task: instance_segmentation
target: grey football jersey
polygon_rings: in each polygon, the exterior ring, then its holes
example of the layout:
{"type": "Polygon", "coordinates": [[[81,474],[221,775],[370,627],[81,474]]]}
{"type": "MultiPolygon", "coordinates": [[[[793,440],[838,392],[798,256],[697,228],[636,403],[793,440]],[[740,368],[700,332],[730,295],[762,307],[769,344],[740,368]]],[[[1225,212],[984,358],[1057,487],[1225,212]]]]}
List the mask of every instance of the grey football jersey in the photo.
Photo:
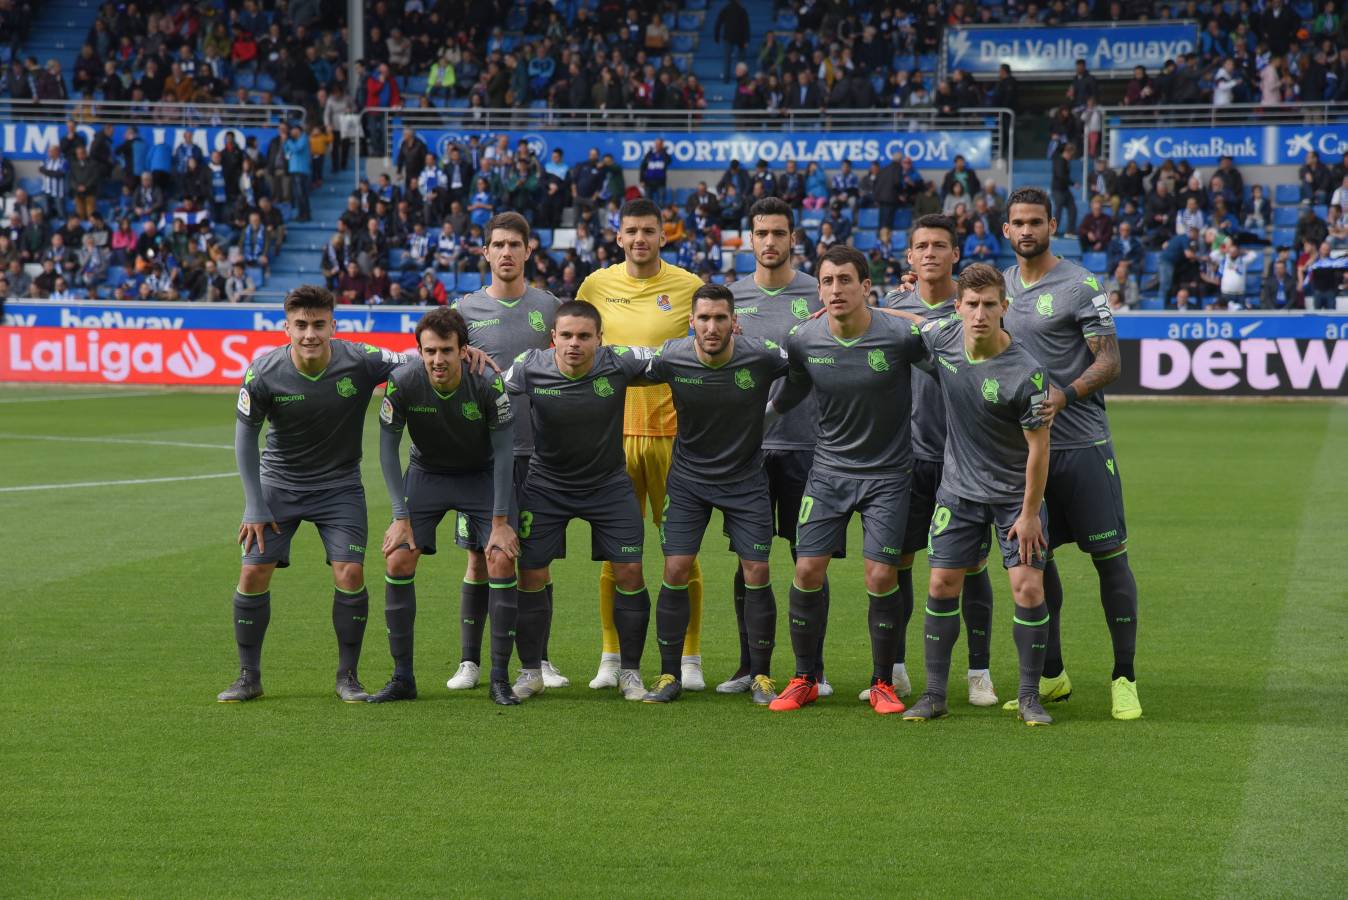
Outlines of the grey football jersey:
{"type": "Polygon", "coordinates": [[[962,498],[983,503],[1019,502],[1023,499],[1028,446],[1022,431],[1042,427],[1037,408],[1047,397],[1049,383],[1046,368],[1033,358],[1024,344],[1013,337],[1011,344],[998,356],[977,362],[970,361],[965,351],[963,322],[954,315],[925,323],[921,333],[935,358],[940,386],[949,412],[942,487],[962,498]]]}
{"type": "MultiPolygon", "coordinates": [[[[1076,263],[1061,259],[1037,284],[1027,286],[1021,281],[1019,265],[1013,265],[1004,272],[1010,303],[1002,324],[1032,355],[1046,366],[1053,384],[1067,386],[1090,366],[1095,359],[1086,343],[1086,338],[1117,333],[1106,295],[1096,277],[1076,263]]],[[[1053,423],[1053,443],[1056,450],[1085,447],[1110,438],[1104,395],[1097,392],[1058,412],[1053,423]]]]}
{"type": "Polygon", "coordinates": [[[492,463],[491,432],[510,427],[513,419],[511,402],[501,377],[492,372],[474,376],[466,362],[462,364],[460,382],[454,390],[443,395],[433,386],[423,363],[418,359],[401,366],[390,375],[379,415],[382,430],[398,433],[406,427],[411,436],[410,466],[438,474],[460,474],[488,471],[492,463]]]}
{"type": "Polygon", "coordinates": [[[793,392],[810,383],[818,400],[820,435],[814,458],[815,468],[851,478],[889,478],[911,471],[912,453],[910,432],[911,364],[927,359],[927,352],[916,325],[907,320],[871,312],[871,323],[860,337],[843,341],[829,331],[827,316],[800,324],[788,339],[789,381],[793,392]]]}
{"type": "MultiPolygon", "coordinates": [[[[916,459],[940,463],[944,458],[947,425],[945,402],[934,374],[914,373],[912,380],[912,402],[911,425],[913,453],[916,459]]],[[[929,321],[943,318],[954,312],[955,302],[953,297],[933,305],[926,304],[915,291],[891,291],[884,299],[884,306],[922,316],[929,321]]]]}
{"type": "Polygon", "coordinates": [[[599,347],[589,372],[572,380],[558,369],[554,350],[529,350],[516,359],[504,377],[510,395],[528,394],[536,441],[530,464],[530,477],[549,489],[575,492],[596,488],[627,469],[622,436],[627,385],[641,377],[651,356],[650,349],[608,345],[599,347]]]}
{"type": "Polygon", "coordinates": [[[254,361],[245,372],[237,403],[237,417],[241,422],[258,427],[270,420],[260,464],[260,477],[264,483],[291,490],[319,490],[359,481],[364,419],[372,392],[406,358],[401,354],[369,345],[333,339],[331,360],[325,370],[317,376],[305,376],[294,366],[289,345],[276,348],[254,361]]]}
{"type": "Polygon", "coordinates": [[[696,481],[736,481],[751,475],[762,466],[763,421],[768,395],[773,381],[787,373],[786,352],[777,344],[741,335],[735,338],[730,360],[716,368],[707,365],[698,357],[694,338],[688,337],[667,341],[649,362],[645,379],[670,385],[677,414],[677,428],[671,468],[696,481]]]}
{"type": "MultiPolygon", "coordinates": [[[[468,326],[471,344],[487,353],[498,366],[506,367],[520,354],[530,349],[547,349],[550,345],[556,310],[561,302],[551,292],[528,286],[525,293],[517,300],[498,300],[482,289],[464,296],[452,306],[462,314],[468,326]]],[[[530,419],[528,398],[523,395],[512,396],[515,420],[514,453],[519,456],[529,456],[533,451],[533,437],[530,419]]]]}
{"type": "MultiPolygon", "coordinates": [[[[798,271],[785,288],[770,292],[758,286],[751,275],[737,280],[730,287],[740,328],[744,335],[785,345],[790,330],[822,307],[819,297],[818,281],[813,277],[798,271]]],[[[765,450],[813,450],[818,438],[818,414],[816,399],[810,395],[796,407],[769,426],[761,443],[765,450]]]]}

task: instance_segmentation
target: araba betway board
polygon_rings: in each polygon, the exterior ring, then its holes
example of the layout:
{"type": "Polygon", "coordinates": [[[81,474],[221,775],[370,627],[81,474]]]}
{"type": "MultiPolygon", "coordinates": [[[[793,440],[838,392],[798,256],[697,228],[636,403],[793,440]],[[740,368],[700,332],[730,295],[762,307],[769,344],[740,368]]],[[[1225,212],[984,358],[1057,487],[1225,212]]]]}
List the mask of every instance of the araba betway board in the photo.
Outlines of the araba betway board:
{"type": "Polygon", "coordinates": [[[1121,23],[1117,25],[1045,27],[1034,25],[1013,25],[946,28],[943,41],[942,69],[946,73],[962,69],[974,75],[995,75],[1002,64],[1008,64],[1016,78],[1060,78],[1073,76],[1077,59],[1084,60],[1089,71],[1098,78],[1130,78],[1134,67],[1140,65],[1154,73],[1160,70],[1165,61],[1196,50],[1198,35],[1197,24],[1190,20],[1163,23],[1121,23]]]}

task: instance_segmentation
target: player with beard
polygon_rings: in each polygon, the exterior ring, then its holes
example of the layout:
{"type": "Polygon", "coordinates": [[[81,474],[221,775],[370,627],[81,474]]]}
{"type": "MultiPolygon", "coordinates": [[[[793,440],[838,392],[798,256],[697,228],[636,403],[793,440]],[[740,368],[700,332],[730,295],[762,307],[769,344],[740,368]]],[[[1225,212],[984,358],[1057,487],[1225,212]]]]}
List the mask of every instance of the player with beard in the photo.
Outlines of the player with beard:
{"type": "Polygon", "coordinates": [[[1120,356],[1115,326],[1107,297],[1095,275],[1080,266],[1047,252],[1056,226],[1050,198],[1039,188],[1022,188],[1009,195],[1003,232],[1016,253],[1017,263],[1004,272],[1010,303],[1003,326],[1047,367],[1053,387],[1049,399],[1053,449],[1045,496],[1049,515],[1050,557],[1044,573],[1045,596],[1050,614],[1050,630],[1040,693],[1045,701],[1067,700],[1073,690],[1061,658],[1060,625],[1063,590],[1051,549],[1071,543],[1090,555],[1098,576],[1102,604],[1113,647],[1114,663],[1111,679],[1112,716],[1126,721],[1142,716],[1134,668],[1138,610],[1137,585],[1129,564],[1120,467],[1112,445],[1103,391],[1120,374],[1120,356]]]}

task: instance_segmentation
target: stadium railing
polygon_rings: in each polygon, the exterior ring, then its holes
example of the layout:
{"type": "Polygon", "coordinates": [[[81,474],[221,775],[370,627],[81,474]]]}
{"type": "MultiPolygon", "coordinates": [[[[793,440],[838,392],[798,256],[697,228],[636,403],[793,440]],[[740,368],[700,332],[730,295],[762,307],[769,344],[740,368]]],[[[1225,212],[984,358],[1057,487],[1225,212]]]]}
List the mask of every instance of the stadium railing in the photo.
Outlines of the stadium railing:
{"type": "MultiPolygon", "coordinates": [[[[810,132],[987,132],[991,140],[990,158],[1005,166],[1005,182],[1012,183],[1012,160],[1015,141],[1015,113],[1005,108],[968,108],[954,115],[941,115],[935,109],[862,109],[770,112],[755,110],[712,109],[702,110],[624,110],[507,108],[447,109],[369,108],[362,111],[362,139],[373,142],[378,156],[391,157],[397,132],[404,127],[469,133],[550,131],[611,132],[635,132],[655,138],[671,132],[778,132],[787,140],[793,131],[810,132]]],[[[751,165],[757,160],[740,160],[751,165]]],[[[363,174],[358,167],[356,180],[363,174]]]]}
{"type": "Polygon", "coordinates": [[[264,128],[286,122],[304,121],[305,112],[302,107],[283,105],[256,105],[148,102],[144,103],[90,100],[45,101],[37,102],[0,98],[0,120],[8,122],[47,122],[60,123],[71,121],[85,125],[118,124],[177,124],[182,126],[264,128]]]}

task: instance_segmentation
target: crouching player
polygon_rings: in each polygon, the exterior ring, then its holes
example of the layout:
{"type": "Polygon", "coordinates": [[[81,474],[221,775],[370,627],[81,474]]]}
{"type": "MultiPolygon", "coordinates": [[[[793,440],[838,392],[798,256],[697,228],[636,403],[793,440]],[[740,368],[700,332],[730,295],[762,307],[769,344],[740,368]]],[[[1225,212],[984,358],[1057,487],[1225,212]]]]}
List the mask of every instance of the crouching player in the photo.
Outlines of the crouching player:
{"type": "Polygon", "coordinates": [[[959,601],[966,571],[988,553],[989,527],[994,526],[1010,579],[1015,607],[1013,632],[1019,658],[1018,716],[1028,725],[1047,725],[1053,722],[1040,703],[1039,682],[1044,663],[1049,617],[1044,600],[1043,573],[1047,545],[1043,499],[1049,461],[1049,431],[1041,417],[1049,390],[1045,368],[1001,327],[1007,305],[1004,279],[997,270],[983,263],[966,268],[958,280],[957,315],[924,324],[921,334],[936,362],[940,385],[949,414],[943,474],[929,531],[930,584],[924,625],[927,684],[923,694],[904,714],[904,720],[927,721],[947,715],[946,691],[953,647],[960,633],[959,601]]]}
{"type": "Polygon", "coordinates": [[[663,584],[656,604],[656,632],[663,672],[643,699],[648,703],[667,703],[682,694],[681,659],[690,613],[688,586],[691,572],[713,509],[720,509],[744,574],[746,627],[753,703],[766,706],[777,696],[769,673],[776,628],[776,606],[771,587],[768,562],[773,532],[773,515],[762,458],[763,416],[772,382],[788,373],[786,355],[776,343],[732,334],[736,324],[733,295],[725,285],[707,284],[693,292],[690,322],[694,336],[667,341],[648,363],[645,380],[670,384],[677,416],[677,428],[661,519],[661,540],[665,558],[663,584]]]}
{"type": "MultiPolygon", "coordinates": [[[[507,669],[515,646],[517,590],[515,559],[518,555],[513,479],[513,415],[502,378],[493,372],[475,376],[463,356],[469,344],[466,323],[458,312],[440,307],[424,315],[415,330],[420,359],[410,361],[390,374],[380,412],[380,463],[393,508],[393,520],[384,537],[383,550],[386,561],[385,615],[395,667],[392,679],[369,700],[379,702],[414,699],[417,693],[413,669],[413,636],[416,607],[414,579],[419,557],[437,552],[436,529],[446,514],[455,509],[465,517],[477,541],[486,549],[489,599],[491,669],[490,696],[500,706],[520,703],[510,686],[507,669]],[[405,427],[411,434],[410,462],[404,476],[400,466],[399,447],[405,427]]],[[[531,636],[520,635],[521,647],[526,647],[531,636]]]]}

